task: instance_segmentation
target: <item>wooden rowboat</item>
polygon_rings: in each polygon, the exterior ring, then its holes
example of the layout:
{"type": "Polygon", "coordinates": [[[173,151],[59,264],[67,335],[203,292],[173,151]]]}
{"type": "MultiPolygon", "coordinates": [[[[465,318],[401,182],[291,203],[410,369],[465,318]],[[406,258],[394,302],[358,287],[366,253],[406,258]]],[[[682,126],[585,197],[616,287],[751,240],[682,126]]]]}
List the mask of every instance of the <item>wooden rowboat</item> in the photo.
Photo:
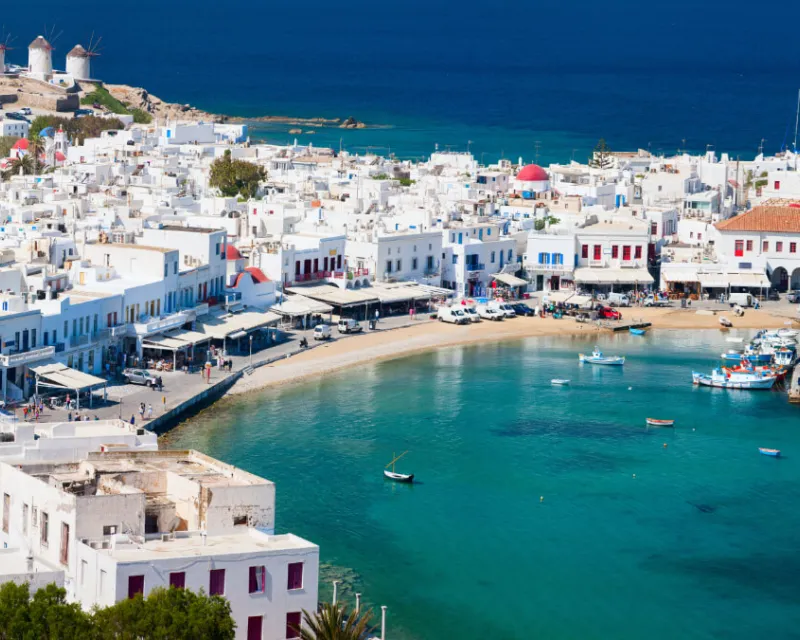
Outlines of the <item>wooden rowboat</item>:
{"type": "Polygon", "coordinates": [[[674,427],[674,419],[664,420],[660,419],[646,418],[646,423],[648,426],[661,427],[674,427]]]}
{"type": "Polygon", "coordinates": [[[766,448],[759,448],[759,452],[763,455],[774,457],[779,457],[781,454],[780,450],[776,449],[766,448]]]}

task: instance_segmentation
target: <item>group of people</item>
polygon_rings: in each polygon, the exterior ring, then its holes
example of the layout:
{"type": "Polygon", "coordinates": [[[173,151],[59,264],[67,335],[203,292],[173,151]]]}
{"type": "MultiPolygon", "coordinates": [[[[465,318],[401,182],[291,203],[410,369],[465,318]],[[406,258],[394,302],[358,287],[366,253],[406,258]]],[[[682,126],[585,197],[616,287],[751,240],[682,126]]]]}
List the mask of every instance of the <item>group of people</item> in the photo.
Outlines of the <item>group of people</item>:
{"type": "MultiPolygon", "coordinates": [[[[147,420],[151,420],[153,413],[153,408],[152,404],[141,402],[139,406],[139,411],[140,417],[143,421],[145,418],[145,414],[147,420]]],[[[132,415],[131,420],[131,424],[135,424],[135,416],[132,415]]]]}
{"type": "Polygon", "coordinates": [[[29,416],[33,418],[37,422],[44,409],[44,401],[41,397],[37,398],[35,396],[30,403],[23,406],[24,421],[28,421],[29,416]]]}

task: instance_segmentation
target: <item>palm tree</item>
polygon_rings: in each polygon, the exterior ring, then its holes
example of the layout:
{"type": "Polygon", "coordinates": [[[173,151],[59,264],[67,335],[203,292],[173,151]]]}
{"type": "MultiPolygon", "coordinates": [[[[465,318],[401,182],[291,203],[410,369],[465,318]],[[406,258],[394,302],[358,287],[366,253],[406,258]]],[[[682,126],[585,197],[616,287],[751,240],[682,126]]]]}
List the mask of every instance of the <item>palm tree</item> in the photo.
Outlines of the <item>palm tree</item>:
{"type": "Polygon", "coordinates": [[[36,171],[38,163],[30,153],[14,159],[10,162],[9,166],[3,173],[3,179],[7,180],[16,175],[31,175],[36,171]]]}
{"type": "Polygon", "coordinates": [[[375,626],[368,626],[372,615],[371,610],[349,614],[347,605],[340,607],[328,603],[324,603],[321,610],[313,614],[303,610],[304,623],[302,627],[296,627],[295,631],[299,633],[300,640],[366,640],[374,630],[375,626]]]}

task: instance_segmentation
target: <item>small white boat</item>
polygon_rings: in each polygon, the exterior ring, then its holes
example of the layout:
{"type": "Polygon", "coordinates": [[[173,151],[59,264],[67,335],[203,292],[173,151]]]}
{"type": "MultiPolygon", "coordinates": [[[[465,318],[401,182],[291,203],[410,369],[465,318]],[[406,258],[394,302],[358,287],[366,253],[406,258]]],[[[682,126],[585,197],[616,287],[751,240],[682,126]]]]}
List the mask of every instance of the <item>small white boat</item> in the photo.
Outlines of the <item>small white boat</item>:
{"type": "Polygon", "coordinates": [[[403,474],[395,472],[395,462],[406,455],[409,452],[407,450],[398,456],[393,457],[392,461],[385,466],[384,473],[385,477],[396,482],[405,483],[413,483],[414,478],[414,474],[403,474]],[[387,469],[391,466],[391,472],[387,469]]]}
{"type": "Polygon", "coordinates": [[[570,384],[570,380],[568,379],[552,379],[551,382],[552,385],[561,386],[565,386],[570,384]]]}
{"type": "Polygon", "coordinates": [[[759,452],[763,455],[774,457],[780,457],[781,451],[777,449],[769,448],[763,448],[759,447],[759,452]]]}
{"type": "Polygon", "coordinates": [[[733,326],[730,320],[723,316],[719,318],[719,324],[724,328],[730,328],[733,326]]]}
{"type": "Polygon", "coordinates": [[[771,375],[758,372],[726,372],[719,369],[714,369],[710,375],[696,372],[692,374],[694,385],[708,386],[720,388],[750,390],[764,390],[771,389],[774,385],[777,379],[775,375],[771,375]]]}
{"type": "Polygon", "coordinates": [[[591,355],[579,354],[579,362],[593,364],[619,366],[624,365],[625,360],[625,356],[605,356],[601,350],[597,347],[595,347],[591,355]]]}
{"type": "Polygon", "coordinates": [[[660,419],[646,418],[646,423],[648,426],[661,427],[674,427],[674,419],[660,419]]]}

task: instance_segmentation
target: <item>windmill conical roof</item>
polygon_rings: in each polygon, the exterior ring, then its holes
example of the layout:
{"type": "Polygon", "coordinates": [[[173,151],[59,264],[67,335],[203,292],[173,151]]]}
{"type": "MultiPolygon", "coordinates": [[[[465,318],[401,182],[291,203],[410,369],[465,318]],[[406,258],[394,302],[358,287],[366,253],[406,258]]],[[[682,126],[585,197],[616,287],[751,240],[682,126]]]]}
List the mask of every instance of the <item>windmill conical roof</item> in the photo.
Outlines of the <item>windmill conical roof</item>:
{"type": "Polygon", "coordinates": [[[29,45],[28,49],[46,49],[51,50],[54,48],[50,44],[44,37],[40,35],[29,45]]]}

